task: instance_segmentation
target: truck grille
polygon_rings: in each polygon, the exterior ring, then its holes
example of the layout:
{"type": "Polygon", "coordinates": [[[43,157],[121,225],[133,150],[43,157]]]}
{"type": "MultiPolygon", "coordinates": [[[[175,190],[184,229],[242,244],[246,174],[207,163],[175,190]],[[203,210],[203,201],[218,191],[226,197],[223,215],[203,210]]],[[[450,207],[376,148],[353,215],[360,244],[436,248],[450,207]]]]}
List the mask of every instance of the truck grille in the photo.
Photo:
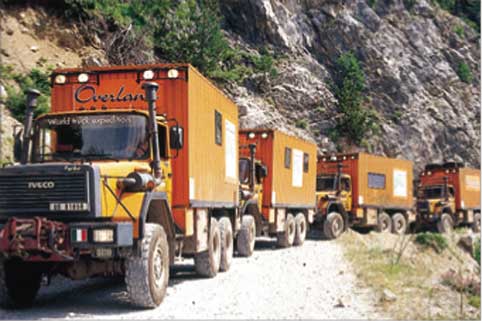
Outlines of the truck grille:
{"type": "Polygon", "coordinates": [[[421,201],[417,202],[417,210],[420,212],[428,212],[429,210],[429,202],[427,201],[421,201]]]}
{"type": "Polygon", "coordinates": [[[77,173],[61,174],[27,175],[0,175],[0,213],[6,214],[39,213],[44,213],[59,210],[52,208],[52,204],[87,204],[85,210],[89,210],[88,176],[86,172],[82,171],[77,173]]]}

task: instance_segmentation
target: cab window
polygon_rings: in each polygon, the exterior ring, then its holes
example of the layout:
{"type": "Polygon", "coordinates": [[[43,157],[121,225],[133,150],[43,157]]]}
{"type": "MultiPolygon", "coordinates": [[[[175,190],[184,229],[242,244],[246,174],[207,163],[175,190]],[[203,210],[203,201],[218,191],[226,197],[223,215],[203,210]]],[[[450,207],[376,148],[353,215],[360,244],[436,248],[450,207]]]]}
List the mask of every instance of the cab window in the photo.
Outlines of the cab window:
{"type": "Polygon", "coordinates": [[[158,137],[159,141],[160,157],[164,159],[167,159],[168,157],[167,142],[167,129],[166,127],[162,125],[158,125],[158,137]]]}
{"type": "Polygon", "coordinates": [[[341,190],[349,192],[351,190],[350,181],[349,179],[345,177],[344,179],[342,176],[341,181],[341,190]]]}
{"type": "Polygon", "coordinates": [[[247,159],[240,159],[239,162],[239,179],[241,184],[248,184],[250,180],[250,161],[247,159]]]}

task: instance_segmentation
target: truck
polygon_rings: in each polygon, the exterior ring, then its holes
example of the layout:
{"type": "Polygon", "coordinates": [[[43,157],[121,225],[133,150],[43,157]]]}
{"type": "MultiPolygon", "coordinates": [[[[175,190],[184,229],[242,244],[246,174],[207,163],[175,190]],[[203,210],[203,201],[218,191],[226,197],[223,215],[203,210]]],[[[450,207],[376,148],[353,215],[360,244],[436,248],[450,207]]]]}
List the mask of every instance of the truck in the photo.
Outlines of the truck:
{"type": "Polygon", "coordinates": [[[441,164],[427,164],[419,176],[419,183],[417,187],[417,227],[425,226],[434,227],[441,233],[445,233],[451,231],[455,226],[466,225],[470,225],[476,234],[480,232],[480,169],[466,168],[463,163],[457,162],[448,162],[441,164]]]}
{"type": "Polygon", "coordinates": [[[0,168],[0,303],[4,306],[31,306],[42,283],[59,274],[72,279],[117,275],[124,277],[130,301],[137,306],[148,309],[158,306],[164,298],[169,278],[169,269],[179,257],[194,258],[195,269],[202,277],[213,277],[220,271],[228,271],[232,262],[234,241],[240,228],[238,180],[238,113],[236,105],[189,64],[154,64],[143,65],[58,69],[52,72],[51,112],[32,120],[39,92],[29,90],[23,134],[15,142],[19,163],[0,168]]]}
{"type": "Polygon", "coordinates": [[[283,247],[298,246],[304,243],[308,227],[313,220],[315,210],[316,144],[307,141],[274,129],[240,129],[239,134],[239,167],[241,227],[237,241],[237,250],[240,255],[245,256],[251,255],[255,246],[255,240],[256,236],[276,237],[278,246],[283,247]]]}
{"type": "Polygon", "coordinates": [[[410,222],[414,221],[413,204],[413,188],[412,184],[413,170],[413,165],[410,161],[379,156],[360,152],[322,156],[318,158],[316,187],[317,193],[317,214],[315,218],[315,226],[321,227],[326,238],[331,239],[337,238],[350,226],[365,228],[375,228],[380,232],[392,232],[398,234],[405,233],[410,222]]]}

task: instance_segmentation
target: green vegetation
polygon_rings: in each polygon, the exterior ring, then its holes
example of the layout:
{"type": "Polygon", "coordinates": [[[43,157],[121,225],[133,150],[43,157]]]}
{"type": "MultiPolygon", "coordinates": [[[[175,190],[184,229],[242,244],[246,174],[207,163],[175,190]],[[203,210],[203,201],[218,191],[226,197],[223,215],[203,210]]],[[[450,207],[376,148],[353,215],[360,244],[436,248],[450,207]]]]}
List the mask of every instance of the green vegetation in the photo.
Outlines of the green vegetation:
{"type": "Polygon", "coordinates": [[[481,241],[480,237],[475,240],[474,251],[474,257],[476,261],[477,261],[480,266],[481,264],[481,258],[480,254],[481,248],[481,241]]]}
{"type": "Polygon", "coordinates": [[[458,16],[468,23],[472,28],[479,32],[480,32],[480,0],[466,0],[462,1],[458,0],[432,0],[433,2],[438,4],[442,9],[446,10],[452,14],[458,16]]]}
{"type": "Polygon", "coordinates": [[[444,235],[437,233],[426,232],[418,234],[415,238],[415,243],[417,243],[423,246],[433,248],[435,251],[440,253],[448,247],[448,243],[444,236],[444,235]]]}
{"type": "Polygon", "coordinates": [[[464,27],[462,25],[458,25],[454,27],[453,30],[459,37],[463,38],[465,34],[464,27]]]}
{"type": "Polygon", "coordinates": [[[308,121],[305,119],[298,119],[296,122],[296,127],[303,129],[307,129],[308,127],[308,121]]]}
{"type": "Polygon", "coordinates": [[[373,9],[375,8],[377,4],[377,0],[368,0],[368,2],[367,2],[369,6],[373,9]]]}
{"type": "Polygon", "coordinates": [[[330,133],[332,138],[344,137],[348,138],[350,142],[360,145],[364,138],[372,134],[377,134],[379,129],[378,122],[378,118],[375,112],[366,106],[366,98],[364,94],[365,88],[365,76],[358,60],[353,53],[347,52],[338,57],[335,75],[335,81],[333,90],[338,101],[338,109],[341,115],[337,120],[336,128],[330,133]]]}
{"type": "Polygon", "coordinates": [[[14,73],[11,66],[2,66],[0,69],[0,78],[6,80],[14,80],[17,85],[7,85],[6,89],[8,97],[6,103],[6,104],[11,111],[13,115],[17,120],[22,121],[24,117],[26,104],[26,96],[24,92],[30,88],[38,89],[42,94],[38,99],[38,106],[35,112],[35,116],[37,116],[47,112],[50,110],[50,80],[49,78],[50,70],[45,72],[38,69],[33,69],[26,75],[14,73]]]}
{"type": "Polygon", "coordinates": [[[472,306],[478,309],[480,309],[480,296],[477,295],[473,295],[469,297],[469,299],[468,303],[472,306]]]}
{"type": "Polygon", "coordinates": [[[411,10],[415,4],[416,4],[417,0],[403,0],[404,5],[407,10],[411,10]]]}
{"type": "Polygon", "coordinates": [[[459,75],[460,80],[466,83],[471,83],[473,79],[473,76],[471,72],[470,67],[465,63],[463,62],[459,64],[457,71],[458,77],[459,75]]]}
{"type": "MultiPolygon", "coordinates": [[[[179,1],[165,0],[123,1],[107,0],[103,1],[87,0],[65,0],[65,15],[70,18],[80,18],[95,32],[99,32],[98,27],[103,24],[94,21],[105,21],[111,30],[132,30],[136,39],[142,39],[142,45],[152,50],[162,61],[191,63],[207,76],[218,80],[240,82],[254,73],[262,73],[270,77],[276,76],[276,70],[274,66],[274,57],[263,48],[258,55],[231,48],[221,29],[221,19],[218,0],[189,0],[179,1]]],[[[127,37],[118,37],[122,43],[117,46],[129,50],[125,54],[133,55],[133,51],[142,50],[131,44],[135,39],[127,37]]],[[[116,55],[111,63],[121,63],[125,55],[121,54],[116,55]]]]}

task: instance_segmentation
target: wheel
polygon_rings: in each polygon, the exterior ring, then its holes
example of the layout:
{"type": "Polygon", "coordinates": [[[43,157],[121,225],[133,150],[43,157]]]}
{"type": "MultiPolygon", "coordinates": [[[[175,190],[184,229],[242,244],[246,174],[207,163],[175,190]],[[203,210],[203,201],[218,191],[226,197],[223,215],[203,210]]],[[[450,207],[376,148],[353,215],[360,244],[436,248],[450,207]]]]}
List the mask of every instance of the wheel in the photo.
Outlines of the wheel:
{"type": "Polygon", "coordinates": [[[241,221],[241,225],[240,229],[238,233],[236,242],[237,252],[240,256],[247,257],[251,256],[254,250],[256,233],[256,226],[254,218],[252,215],[243,215],[241,221]]]}
{"type": "Polygon", "coordinates": [[[448,233],[452,231],[453,229],[453,220],[449,213],[443,213],[440,218],[437,222],[436,226],[439,233],[448,233]]]}
{"type": "Polygon", "coordinates": [[[298,246],[302,245],[304,242],[306,238],[307,230],[307,224],[305,215],[302,213],[298,213],[295,217],[295,236],[294,238],[293,245],[298,246]]]}
{"type": "Polygon", "coordinates": [[[31,306],[40,288],[41,282],[41,273],[32,269],[28,263],[16,260],[0,260],[0,305],[5,308],[13,307],[14,308],[25,308],[31,306]]]}
{"type": "Polygon", "coordinates": [[[379,214],[378,218],[378,222],[376,230],[381,233],[390,232],[392,229],[392,222],[390,217],[387,213],[383,212],[384,213],[379,214]]]}
{"type": "Polygon", "coordinates": [[[221,243],[221,254],[220,267],[220,271],[225,272],[223,271],[228,271],[231,265],[233,257],[233,235],[231,222],[228,217],[223,217],[219,220],[219,224],[221,243]]]}
{"type": "Polygon", "coordinates": [[[480,213],[475,213],[473,219],[472,228],[473,232],[478,233],[480,232],[481,224],[481,217],[480,213]]]}
{"type": "Polygon", "coordinates": [[[278,233],[277,238],[277,242],[278,246],[284,248],[292,246],[294,241],[296,229],[295,225],[295,221],[293,215],[291,214],[286,215],[285,228],[283,232],[278,233]]]}
{"type": "Polygon", "coordinates": [[[127,288],[127,292],[131,302],[138,307],[147,308],[155,308],[161,303],[165,296],[168,284],[169,276],[169,248],[166,234],[162,226],[150,223],[146,223],[145,228],[145,234],[141,244],[140,255],[131,255],[126,261],[126,266],[125,281],[127,288]]]}
{"type": "Polygon", "coordinates": [[[323,225],[323,230],[324,234],[327,239],[335,239],[339,237],[342,233],[344,229],[344,220],[341,214],[340,214],[336,212],[332,212],[327,215],[323,225]]]}
{"type": "Polygon", "coordinates": [[[402,235],[406,233],[408,225],[407,226],[407,221],[405,217],[402,213],[395,213],[392,217],[392,233],[399,235],[402,235]]]}
{"type": "Polygon", "coordinates": [[[221,256],[221,238],[219,226],[217,220],[211,217],[210,224],[210,232],[208,236],[208,250],[200,253],[196,254],[194,259],[196,272],[201,276],[211,278],[215,276],[219,270],[220,266],[221,256]]]}

